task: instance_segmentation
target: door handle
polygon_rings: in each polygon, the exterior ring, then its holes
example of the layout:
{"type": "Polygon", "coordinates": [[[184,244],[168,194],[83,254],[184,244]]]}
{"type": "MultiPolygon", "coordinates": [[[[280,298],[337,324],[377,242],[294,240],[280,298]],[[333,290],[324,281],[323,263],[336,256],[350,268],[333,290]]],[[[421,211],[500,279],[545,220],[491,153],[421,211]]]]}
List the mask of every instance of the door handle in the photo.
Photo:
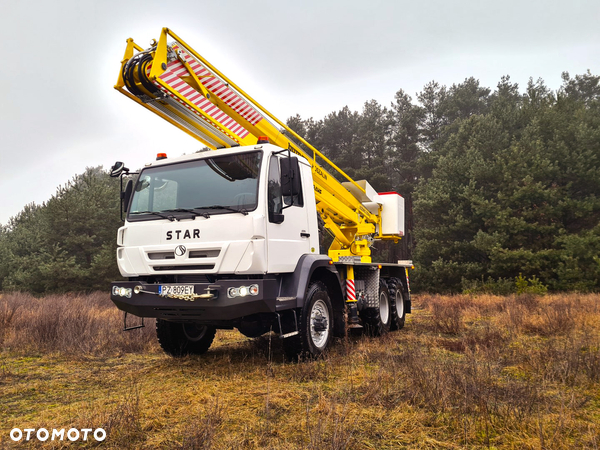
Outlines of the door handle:
{"type": "Polygon", "coordinates": [[[306,238],[310,237],[310,233],[301,232],[300,235],[302,237],[306,237],[306,238]]]}

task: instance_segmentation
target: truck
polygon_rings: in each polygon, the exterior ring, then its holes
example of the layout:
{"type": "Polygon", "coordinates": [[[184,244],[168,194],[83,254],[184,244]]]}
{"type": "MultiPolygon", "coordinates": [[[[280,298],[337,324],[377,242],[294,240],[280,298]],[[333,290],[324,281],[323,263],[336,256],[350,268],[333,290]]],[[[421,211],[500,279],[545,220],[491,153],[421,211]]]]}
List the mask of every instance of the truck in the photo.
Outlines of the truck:
{"type": "Polygon", "coordinates": [[[378,192],[365,180],[355,181],[317,149],[274,116],[169,29],[163,28],[159,37],[145,50],[129,38],[115,89],[205,145],[203,151],[176,157],[168,156],[165,148],[138,172],[131,171],[120,161],[111,168],[111,176],[121,179],[121,200],[124,225],[118,230],[116,258],[123,280],[111,284],[111,300],[124,314],[124,330],[142,327],[144,318],[156,318],[156,333],[163,351],[174,357],[207,352],[218,329],[235,329],[251,339],[273,331],[281,337],[286,354],[292,358],[321,356],[337,337],[344,337],[352,328],[375,336],[403,328],[411,307],[409,273],[412,262],[378,263],[371,259],[372,245],[379,240],[400,240],[404,235],[404,199],[396,192],[378,192]],[[142,326],[127,326],[127,314],[142,318],[142,326]],[[323,243],[329,235],[329,249],[323,243]]]}

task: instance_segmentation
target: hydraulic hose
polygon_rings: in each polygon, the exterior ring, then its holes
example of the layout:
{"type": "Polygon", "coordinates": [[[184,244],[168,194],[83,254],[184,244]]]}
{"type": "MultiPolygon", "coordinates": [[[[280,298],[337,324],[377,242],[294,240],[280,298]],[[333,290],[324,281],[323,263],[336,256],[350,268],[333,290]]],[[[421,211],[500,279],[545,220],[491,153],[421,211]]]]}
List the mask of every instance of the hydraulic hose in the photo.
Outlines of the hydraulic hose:
{"type": "Polygon", "coordinates": [[[134,95],[138,97],[146,95],[146,92],[140,89],[136,83],[136,67],[137,69],[137,78],[139,82],[148,93],[156,93],[158,90],[148,78],[146,72],[146,67],[152,60],[152,55],[149,53],[144,52],[131,57],[124,66],[122,74],[124,83],[127,89],[134,95]]]}
{"type": "Polygon", "coordinates": [[[149,80],[147,76],[146,69],[149,63],[152,62],[152,55],[148,53],[142,57],[137,65],[138,69],[138,78],[142,84],[145,89],[151,93],[155,93],[160,90],[149,80]]]}

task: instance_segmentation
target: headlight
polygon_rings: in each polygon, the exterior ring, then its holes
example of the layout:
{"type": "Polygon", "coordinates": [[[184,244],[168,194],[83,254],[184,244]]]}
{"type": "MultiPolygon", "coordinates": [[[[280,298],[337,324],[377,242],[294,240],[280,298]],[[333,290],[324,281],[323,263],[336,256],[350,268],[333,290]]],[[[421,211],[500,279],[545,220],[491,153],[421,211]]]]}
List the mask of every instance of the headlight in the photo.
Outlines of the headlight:
{"type": "Polygon", "coordinates": [[[230,298],[240,297],[244,297],[249,295],[256,296],[259,292],[259,288],[257,284],[253,284],[255,285],[247,286],[233,287],[229,288],[226,295],[230,298]]]}
{"type": "Polygon", "coordinates": [[[132,297],[132,288],[127,288],[123,287],[113,286],[112,290],[112,294],[115,296],[130,298],[132,297]]]}

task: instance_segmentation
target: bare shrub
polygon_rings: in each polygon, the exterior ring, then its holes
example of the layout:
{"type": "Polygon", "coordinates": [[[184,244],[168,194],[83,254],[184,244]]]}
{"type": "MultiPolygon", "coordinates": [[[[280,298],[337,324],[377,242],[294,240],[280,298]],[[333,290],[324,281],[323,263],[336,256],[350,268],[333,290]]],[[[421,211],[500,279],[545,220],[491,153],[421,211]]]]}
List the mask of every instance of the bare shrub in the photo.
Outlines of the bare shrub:
{"type": "Polygon", "coordinates": [[[293,379],[298,382],[325,381],[329,376],[331,372],[331,369],[329,365],[325,360],[321,359],[317,360],[300,360],[295,368],[293,375],[293,379]]]}
{"type": "Polygon", "coordinates": [[[130,388],[115,406],[99,413],[99,417],[97,417],[105,430],[112,444],[124,447],[128,447],[134,442],[143,438],[143,432],[141,423],[142,417],[142,409],[140,403],[140,386],[133,382],[130,388]]]}
{"type": "Polygon", "coordinates": [[[41,298],[19,293],[11,294],[4,294],[0,300],[0,310],[11,311],[9,322],[3,333],[3,346],[17,352],[56,352],[83,355],[101,355],[130,352],[144,352],[156,348],[153,320],[146,320],[147,327],[127,333],[121,331],[123,326],[122,313],[114,305],[106,293],[97,292],[87,295],[68,294],[64,295],[53,295],[41,298]]]}
{"type": "Polygon", "coordinates": [[[23,305],[25,296],[22,294],[16,294],[9,302],[9,297],[0,295],[0,345],[2,345],[5,338],[11,328],[13,320],[18,309],[23,305]]]}
{"type": "Polygon", "coordinates": [[[534,311],[539,307],[540,303],[540,297],[536,295],[529,293],[523,293],[514,297],[516,303],[523,306],[529,311],[534,311]]]}
{"type": "Polygon", "coordinates": [[[523,354],[524,361],[543,379],[549,381],[556,381],[571,386],[584,382],[596,382],[600,380],[600,339],[596,336],[585,335],[577,338],[565,339],[552,338],[540,344],[538,348],[534,348],[523,354]]]}
{"type": "Polygon", "coordinates": [[[512,298],[507,300],[504,306],[504,309],[499,320],[501,325],[504,325],[514,333],[522,331],[524,319],[528,316],[528,311],[526,307],[518,303],[512,298]]]}
{"type": "Polygon", "coordinates": [[[448,334],[459,334],[463,327],[462,318],[462,312],[461,303],[457,302],[440,300],[438,299],[430,304],[432,316],[432,321],[433,331],[448,334]]]}
{"type": "Polygon", "coordinates": [[[572,330],[575,326],[575,313],[572,302],[570,298],[560,298],[540,306],[537,314],[530,314],[527,321],[523,323],[524,330],[528,332],[538,334],[544,336],[548,336],[558,334],[564,334],[572,330]]]}
{"type": "Polygon", "coordinates": [[[565,333],[573,329],[575,325],[575,320],[572,302],[567,299],[560,299],[563,301],[557,301],[550,304],[549,307],[543,309],[542,316],[544,319],[543,324],[545,329],[547,329],[550,334],[560,334],[565,333]]]}
{"type": "Polygon", "coordinates": [[[490,316],[495,314],[503,310],[505,302],[507,297],[495,295],[483,294],[485,295],[478,295],[472,297],[470,302],[472,307],[476,308],[479,316],[490,316]]]}
{"type": "Polygon", "coordinates": [[[353,437],[352,433],[353,423],[349,416],[347,404],[341,404],[334,398],[329,398],[321,397],[316,408],[310,408],[310,402],[307,401],[306,408],[306,432],[308,439],[308,449],[317,450],[326,448],[334,450],[344,450],[351,447],[353,437]]]}
{"type": "MultiPolygon", "coordinates": [[[[394,388],[405,402],[440,416],[449,415],[455,417],[456,422],[475,427],[475,434],[484,444],[489,445],[491,437],[505,431],[523,429],[523,422],[530,421],[534,412],[547,407],[547,402],[537,386],[526,379],[506,379],[502,374],[503,365],[496,361],[497,355],[488,349],[498,344],[501,350],[507,343],[507,336],[495,333],[498,330],[481,328],[480,334],[470,337],[477,348],[467,348],[464,354],[457,357],[443,356],[439,353],[433,352],[421,344],[406,346],[398,356],[396,368],[400,374],[394,379],[404,380],[400,383],[396,382],[394,388]]],[[[385,388],[380,388],[380,393],[385,393],[385,388]]],[[[391,383],[382,377],[383,383],[391,383]]]]}
{"type": "Polygon", "coordinates": [[[491,324],[490,321],[479,321],[476,325],[466,330],[460,341],[462,345],[463,351],[468,350],[475,353],[480,352],[484,354],[487,359],[497,359],[503,351],[510,338],[506,333],[491,324]]]}
{"type": "Polygon", "coordinates": [[[500,425],[512,429],[518,429],[523,422],[530,418],[535,411],[546,404],[545,399],[536,385],[523,381],[511,380],[506,383],[501,385],[495,385],[488,395],[488,407],[494,416],[492,419],[500,425]]]}
{"type": "Polygon", "coordinates": [[[441,338],[436,341],[436,345],[449,351],[454,352],[460,353],[464,353],[466,349],[464,341],[461,339],[451,339],[441,338]]]}
{"type": "Polygon", "coordinates": [[[360,399],[363,404],[383,407],[387,409],[392,409],[401,404],[403,399],[401,393],[398,379],[394,372],[389,371],[390,364],[386,364],[379,369],[376,373],[368,377],[363,383],[360,388],[361,392],[360,399]]]}
{"type": "Polygon", "coordinates": [[[582,368],[583,371],[591,382],[600,382],[600,343],[597,339],[595,342],[586,343],[585,345],[581,346],[579,350],[582,368]]]}
{"type": "Polygon", "coordinates": [[[400,392],[403,397],[403,399],[416,406],[423,407],[437,412],[441,412],[445,410],[447,405],[446,399],[450,392],[445,389],[443,378],[443,372],[439,370],[440,361],[431,358],[429,354],[423,351],[422,347],[415,345],[410,345],[402,349],[398,357],[398,365],[404,374],[410,374],[410,376],[400,392]]]}
{"type": "Polygon", "coordinates": [[[182,450],[206,450],[214,448],[215,438],[222,426],[224,418],[225,411],[224,407],[220,404],[218,398],[208,405],[207,409],[202,413],[186,427],[183,435],[182,446],[182,450]]]}
{"type": "Polygon", "coordinates": [[[524,294],[509,296],[504,299],[499,317],[499,323],[507,328],[514,333],[520,333],[524,331],[532,333],[536,333],[535,323],[539,320],[540,312],[540,297],[533,294],[525,293],[524,294]]]}

